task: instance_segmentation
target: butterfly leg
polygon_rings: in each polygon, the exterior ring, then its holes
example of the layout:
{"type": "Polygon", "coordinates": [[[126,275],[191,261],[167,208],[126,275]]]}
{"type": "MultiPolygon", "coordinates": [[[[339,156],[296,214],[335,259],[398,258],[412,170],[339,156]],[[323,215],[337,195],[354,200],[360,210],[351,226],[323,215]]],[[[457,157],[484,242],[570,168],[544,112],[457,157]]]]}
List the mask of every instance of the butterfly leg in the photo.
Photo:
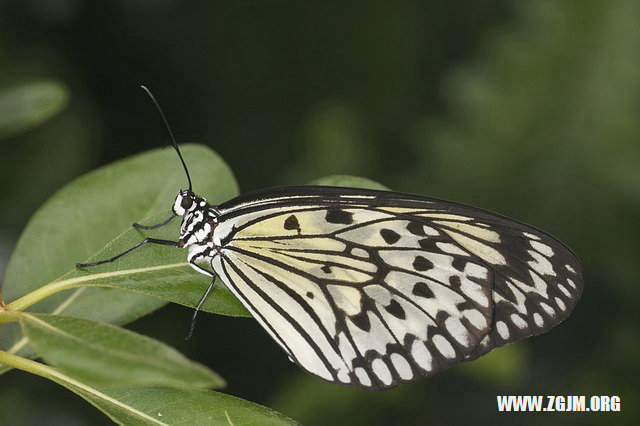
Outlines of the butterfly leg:
{"type": "Polygon", "coordinates": [[[152,238],[146,238],[134,246],[115,256],[109,259],[94,262],[84,263],[77,263],[75,268],[82,268],[91,267],[106,263],[110,263],[138,248],[147,243],[172,246],[178,247],[178,242],[169,240],[165,240],[152,238]]]}
{"type": "Polygon", "coordinates": [[[211,283],[204,294],[197,303],[193,314],[189,333],[188,334],[185,339],[186,340],[190,339],[193,333],[195,325],[196,317],[202,305],[207,298],[211,291],[213,287],[216,277],[215,273],[211,272],[206,269],[201,267],[194,262],[190,262],[191,266],[199,272],[212,277],[211,283]]]}
{"type": "Polygon", "coordinates": [[[138,229],[148,230],[155,229],[159,228],[167,224],[176,217],[178,216],[177,214],[173,213],[172,214],[172,215],[165,220],[160,223],[152,225],[144,225],[137,223],[133,223],[132,226],[138,229]]]}

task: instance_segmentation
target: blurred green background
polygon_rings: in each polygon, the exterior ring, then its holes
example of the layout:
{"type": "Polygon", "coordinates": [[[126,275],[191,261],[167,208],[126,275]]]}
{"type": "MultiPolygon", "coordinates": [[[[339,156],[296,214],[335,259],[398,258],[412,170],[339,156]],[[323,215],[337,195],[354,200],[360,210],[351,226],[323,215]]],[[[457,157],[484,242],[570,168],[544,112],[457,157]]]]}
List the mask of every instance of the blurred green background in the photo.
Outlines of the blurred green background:
{"type": "MultiPolygon", "coordinates": [[[[72,179],[105,163],[164,144],[167,138],[156,111],[137,86],[144,83],[154,89],[180,141],[205,143],[220,153],[233,169],[243,191],[284,184],[302,184],[329,174],[351,174],[369,177],[397,190],[456,200],[512,216],[548,231],[572,247],[584,263],[585,293],[570,318],[547,334],[498,350],[474,363],[454,367],[420,383],[378,394],[325,384],[299,371],[253,320],[201,315],[194,339],[183,341],[192,314],[188,309],[169,305],[130,327],[159,339],[218,371],[230,383],[227,392],[271,407],[308,425],[473,424],[636,424],[639,416],[639,375],[640,133],[640,1],[551,1],[521,2],[474,0],[315,2],[273,1],[193,2],[126,0],[104,2],[71,0],[0,2],[0,271],[5,265],[27,219],[48,196],[72,179]],[[497,394],[552,395],[620,395],[622,413],[574,413],[498,414],[496,406],[497,394]]],[[[108,420],[82,400],[58,386],[14,370],[0,377],[0,414],[13,425],[65,425],[108,424],[108,420]]]]}

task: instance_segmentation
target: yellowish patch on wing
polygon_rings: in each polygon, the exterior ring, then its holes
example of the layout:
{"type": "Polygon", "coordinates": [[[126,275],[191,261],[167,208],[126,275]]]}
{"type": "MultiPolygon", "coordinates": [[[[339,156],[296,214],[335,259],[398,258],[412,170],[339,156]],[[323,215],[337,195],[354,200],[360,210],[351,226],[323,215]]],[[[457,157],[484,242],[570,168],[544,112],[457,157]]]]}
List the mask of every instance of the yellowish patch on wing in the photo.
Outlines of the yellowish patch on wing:
{"type": "Polygon", "coordinates": [[[331,266],[328,274],[320,267],[317,266],[309,271],[308,272],[320,278],[325,278],[340,281],[347,283],[362,283],[370,281],[376,273],[366,273],[354,270],[347,267],[331,266]]]}
{"type": "Polygon", "coordinates": [[[449,230],[443,229],[443,232],[445,232],[458,243],[470,252],[491,264],[500,265],[506,264],[506,260],[502,254],[493,248],[460,233],[449,230]]]}
{"type": "Polygon", "coordinates": [[[500,242],[500,236],[497,232],[474,225],[466,223],[455,222],[449,221],[445,221],[437,220],[439,221],[434,221],[434,223],[456,229],[462,232],[480,239],[496,243],[500,242]]]}
{"type": "Polygon", "coordinates": [[[361,300],[362,296],[360,291],[354,287],[335,285],[330,285],[326,287],[334,300],[337,306],[344,311],[347,315],[352,316],[361,312],[361,300]]]}
{"type": "Polygon", "coordinates": [[[298,235],[305,236],[328,234],[338,231],[346,227],[370,221],[393,217],[390,213],[359,208],[354,207],[361,207],[357,205],[349,205],[349,207],[341,209],[349,213],[351,219],[351,223],[333,223],[326,220],[328,209],[323,208],[319,209],[312,209],[300,211],[290,211],[284,210],[276,216],[263,219],[256,222],[239,231],[235,234],[234,239],[261,237],[296,236],[298,235]],[[294,216],[299,228],[289,229],[285,229],[285,222],[290,216],[294,216]]]}
{"type": "Polygon", "coordinates": [[[323,264],[328,262],[335,263],[362,270],[369,272],[375,272],[379,269],[374,263],[364,260],[356,259],[340,254],[331,254],[291,251],[286,249],[284,250],[276,250],[277,252],[288,255],[299,257],[313,261],[317,261],[323,264]]]}
{"type": "Polygon", "coordinates": [[[334,231],[345,225],[327,224],[324,218],[325,214],[324,211],[305,211],[292,213],[287,212],[277,216],[261,220],[247,227],[236,234],[235,238],[262,236],[289,236],[298,235],[298,229],[285,229],[284,224],[287,218],[293,215],[296,219],[302,235],[309,235],[320,234],[334,231]]]}
{"type": "Polygon", "coordinates": [[[254,248],[257,249],[295,249],[300,251],[307,250],[323,250],[336,252],[341,252],[345,250],[346,244],[338,240],[324,237],[316,237],[312,238],[275,239],[267,240],[233,239],[228,245],[244,249],[254,248]]]}
{"type": "MultiPolygon", "coordinates": [[[[377,267],[372,262],[362,261],[346,257],[342,253],[328,254],[307,253],[303,251],[296,252],[287,250],[286,246],[270,245],[271,241],[233,240],[233,246],[270,259],[320,278],[330,279],[352,283],[361,283],[371,280],[377,272],[377,267]],[[362,272],[352,268],[359,268],[366,272],[362,272]]],[[[314,246],[315,250],[321,246],[314,246]]],[[[313,237],[311,240],[320,240],[313,237]]],[[[307,239],[299,239],[303,241],[307,239]]]]}

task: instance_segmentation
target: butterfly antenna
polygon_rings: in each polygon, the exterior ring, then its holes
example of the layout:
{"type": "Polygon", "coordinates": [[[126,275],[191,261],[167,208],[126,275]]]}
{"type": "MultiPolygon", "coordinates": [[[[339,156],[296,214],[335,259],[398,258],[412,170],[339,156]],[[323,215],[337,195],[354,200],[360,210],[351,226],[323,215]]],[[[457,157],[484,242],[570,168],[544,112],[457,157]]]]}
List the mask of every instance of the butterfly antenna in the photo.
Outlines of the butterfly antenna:
{"type": "Polygon", "coordinates": [[[149,96],[154,103],[162,118],[166,128],[171,138],[172,144],[178,155],[185,171],[188,180],[189,188],[189,192],[192,192],[192,185],[189,173],[185,162],[182,156],[177,144],[173,133],[171,129],[164,113],[158,102],[155,97],[149,89],[145,86],[141,84],[141,87],[149,96]]]}

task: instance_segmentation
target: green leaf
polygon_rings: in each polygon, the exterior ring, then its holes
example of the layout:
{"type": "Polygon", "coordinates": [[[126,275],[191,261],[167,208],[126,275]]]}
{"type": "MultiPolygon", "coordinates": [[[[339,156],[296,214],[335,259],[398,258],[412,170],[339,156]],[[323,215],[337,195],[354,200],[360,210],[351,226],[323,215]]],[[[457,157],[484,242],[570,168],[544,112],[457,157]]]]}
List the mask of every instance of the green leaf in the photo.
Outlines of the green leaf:
{"type": "Polygon", "coordinates": [[[29,130],[44,122],[59,112],[66,106],[69,96],[67,88],[59,82],[43,80],[43,81],[29,83],[0,90],[0,140],[29,130]]]}
{"type": "Polygon", "coordinates": [[[309,185],[318,185],[335,186],[359,188],[382,190],[389,190],[389,188],[384,185],[370,179],[362,177],[346,175],[331,175],[313,180],[309,185]]]}
{"type": "Polygon", "coordinates": [[[8,353],[0,351],[0,363],[6,364],[51,380],[69,389],[83,398],[99,409],[117,423],[125,425],[170,425],[174,424],[205,425],[217,424],[232,425],[287,425],[298,423],[266,407],[231,396],[211,391],[195,389],[172,388],[159,386],[134,386],[100,387],[85,383],[73,376],[46,365],[8,353]]]}
{"type": "Polygon", "coordinates": [[[36,314],[24,314],[20,321],[23,332],[38,354],[51,365],[87,383],[102,385],[161,385],[174,387],[199,388],[224,387],[224,380],[211,370],[186,358],[176,350],[151,338],[111,325],[84,319],[56,315],[36,314]]]}
{"type": "MultiPolygon", "coordinates": [[[[170,300],[193,307],[209,285],[209,279],[186,265],[186,251],[167,246],[147,245],[110,264],[84,270],[75,270],[75,263],[84,260],[110,257],[142,240],[145,235],[176,240],[178,233],[179,219],[160,229],[142,232],[131,227],[132,222],[152,223],[168,216],[177,190],[186,186],[186,178],[174,151],[170,149],[156,149],[110,164],[75,180],[56,193],[34,214],[20,238],[7,267],[3,289],[4,302],[13,301],[48,284],[62,288],[95,285],[126,288],[140,293],[111,288],[79,288],[52,295],[30,309],[39,312],[72,315],[117,324],[124,324],[158,308],[170,300]]],[[[237,195],[237,184],[227,165],[210,149],[201,145],[182,145],[181,150],[190,171],[195,190],[214,204],[237,195]]],[[[236,315],[248,315],[242,306],[225,288],[217,287],[203,310],[236,315]]],[[[19,338],[19,333],[8,333],[3,326],[0,330],[0,346],[9,347],[19,338]]]]}
{"type": "Polygon", "coordinates": [[[234,426],[249,425],[293,425],[300,424],[275,411],[260,405],[228,395],[211,391],[203,391],[153,387],[130,387],[105,390],[105,394],[116,401],[124,403],[124,407],[102,398],[77,392],[81,396],[86,399],[106,414],[117,423],[129,425],[159,424],[220,425],[234,426]]]}

